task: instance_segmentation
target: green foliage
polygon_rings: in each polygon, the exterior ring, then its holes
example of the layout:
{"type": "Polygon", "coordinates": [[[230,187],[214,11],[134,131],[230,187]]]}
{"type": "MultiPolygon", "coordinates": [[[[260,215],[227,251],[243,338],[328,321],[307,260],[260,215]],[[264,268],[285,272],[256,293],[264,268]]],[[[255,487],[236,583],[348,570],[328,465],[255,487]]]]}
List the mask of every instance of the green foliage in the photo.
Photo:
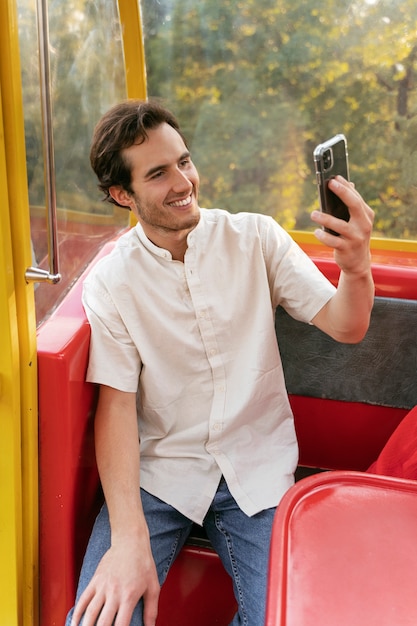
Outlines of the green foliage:
{"type": "Polygon", "coordinates": [[[142,0],[149,95],[163,98],[176,113],[191,144],[193,156],[202,177],[202,205],[223,207],[233,211],[247,210],[271,214],[286,227],[309,228],[309,212],[317,203],[312,166],[312,152],[316,144],[339,132],[344,132],[348,139],[352,180],[377,213],[375,233],[383,236],[417,238],[417,4],[412,0],[324,0],[319,4],[312,0],[201,0],[142,0]]]}
{"type": "MultiPolygon", "coordinates": [[[[50,0],[49,5],[50,64],[54,129],[54,137],[57,201],[59,207],[84,212],[113,213],[113,207],[99,202],[95,176],[89,166],[89,148],[94,127],[99,118],[112,104],[125,97],[126,92],[119,20],[116,0],[50,0]]],[[[40,97],[35,0],[19,0],[19,27],[27,154],[30,200],[32,205],[44,205],[44,180],[42,146],[42,127],[40,97]]]]}

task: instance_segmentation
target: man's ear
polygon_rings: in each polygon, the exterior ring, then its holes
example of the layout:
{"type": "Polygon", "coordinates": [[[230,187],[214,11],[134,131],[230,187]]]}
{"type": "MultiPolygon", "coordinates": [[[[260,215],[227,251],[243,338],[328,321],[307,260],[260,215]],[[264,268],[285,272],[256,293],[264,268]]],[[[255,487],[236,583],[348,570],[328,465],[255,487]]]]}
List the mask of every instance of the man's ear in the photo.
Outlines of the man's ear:
{"type": "Polygon", "coordinates": [[[130,194],[123,188],[119,185],[114,185],[109,188],[109,192],[114,201],[123,207],[131,209],[134,205],[134,201],[132,195],[130,194]]]}

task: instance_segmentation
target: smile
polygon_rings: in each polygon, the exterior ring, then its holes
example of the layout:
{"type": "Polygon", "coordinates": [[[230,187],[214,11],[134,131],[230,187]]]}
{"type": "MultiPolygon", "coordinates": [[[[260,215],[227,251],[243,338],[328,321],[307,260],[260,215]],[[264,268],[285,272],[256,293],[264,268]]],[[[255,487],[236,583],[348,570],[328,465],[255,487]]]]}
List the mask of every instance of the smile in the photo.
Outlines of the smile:
{"type": "Polygon", "coordinates": [[[188,205],[191,201],[191,193],[187,198],[173,202],[170,202],[169,205],[173,207],[183,207],[188,205]]]}

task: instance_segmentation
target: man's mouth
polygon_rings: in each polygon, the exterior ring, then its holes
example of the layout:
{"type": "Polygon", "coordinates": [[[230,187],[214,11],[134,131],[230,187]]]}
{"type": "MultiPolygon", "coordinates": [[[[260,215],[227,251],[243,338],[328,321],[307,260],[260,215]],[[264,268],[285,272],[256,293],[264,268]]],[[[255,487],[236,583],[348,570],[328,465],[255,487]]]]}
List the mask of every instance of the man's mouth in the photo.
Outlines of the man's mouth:
{"type": "Polygon", "coordinates": [[[191,193],[187,198],[180,200],[175,201],[173,202],[169,202],[169,205],[173,207],[178,207],[178,208],[186,206],[191,203],[192,195],[191,197],[191,193]]]}

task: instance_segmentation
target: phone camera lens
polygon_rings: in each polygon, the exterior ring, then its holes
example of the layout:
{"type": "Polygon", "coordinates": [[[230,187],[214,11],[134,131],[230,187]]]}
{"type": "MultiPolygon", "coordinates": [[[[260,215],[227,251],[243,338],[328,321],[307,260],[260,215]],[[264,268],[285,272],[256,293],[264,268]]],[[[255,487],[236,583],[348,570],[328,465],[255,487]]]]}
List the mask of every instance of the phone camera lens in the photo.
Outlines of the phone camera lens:
{"type": "Polygon", "coordinates": [[[323,159],[323,164],[325,169],[329,169],[331,167],[332,161],[331,152],[330,150],[326,150],[328,151],[324,152],[323,159]]]}

